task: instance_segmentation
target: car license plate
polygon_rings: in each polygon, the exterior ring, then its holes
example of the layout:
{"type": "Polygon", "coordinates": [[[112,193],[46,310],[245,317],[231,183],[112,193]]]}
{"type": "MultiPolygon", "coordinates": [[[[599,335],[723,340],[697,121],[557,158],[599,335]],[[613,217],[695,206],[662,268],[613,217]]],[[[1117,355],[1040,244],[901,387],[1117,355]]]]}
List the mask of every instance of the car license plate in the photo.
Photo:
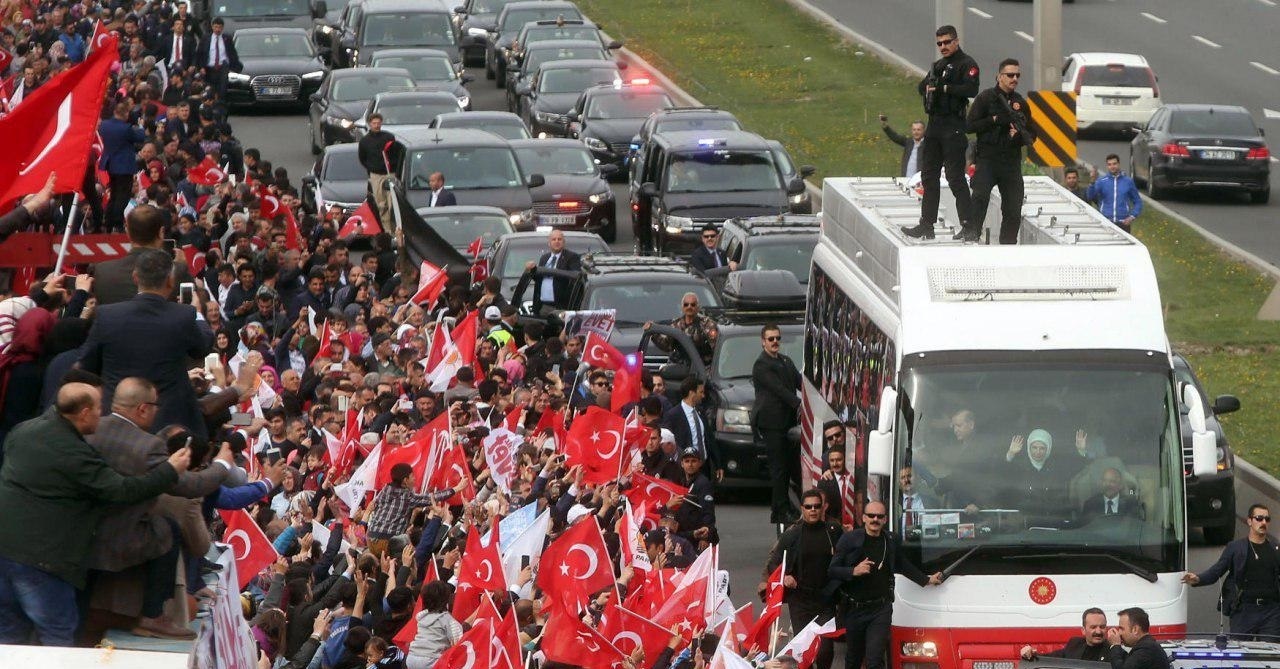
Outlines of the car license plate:
{"type": "Polygon", "coordinates": [[[1014,662],[1010,661],[974,661],[972,664],[972,669],[1014,669],[1014,662]]]}
{"type": "Polygon", "coordinates": [[[1226,150],[1202,150],[1200,153],[1200,158],[1208,160],[1234,160],[1237,156],[1236,151],[1226,150]]]}
{"type": "Polygon", "coordinates": [[[576,216],[572,215],[541,215],[538,222],[543,225],[556,226],[573,226],[576,222],[576,216]]]}
{"type": "Polygon", "coordinates": [[[264,87],[261,94],[274,96],[281,95],[288,95],[292,92],[290,87],[285,86],[283,87],[264,87]]]}
{"type": "Polygon", "coordinates": [[[1132,105],[1134,101],[1134,98],[1118,97],[1103,97],[1101,102],[1105,105],[1123,106],[1124,105],[1132,105]]]}

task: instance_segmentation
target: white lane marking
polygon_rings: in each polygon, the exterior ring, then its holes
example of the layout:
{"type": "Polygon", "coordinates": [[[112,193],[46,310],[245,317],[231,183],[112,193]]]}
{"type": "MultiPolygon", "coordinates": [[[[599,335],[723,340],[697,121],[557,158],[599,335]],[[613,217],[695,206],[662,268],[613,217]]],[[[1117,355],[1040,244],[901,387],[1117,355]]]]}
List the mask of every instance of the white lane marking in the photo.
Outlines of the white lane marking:
{"type": "Polygon", "coordinates": [[[1269,119],[1275,119],[1280,118],[1280,111],[1273,110],[1268,108],[1264,108],[1264,116],[1269,119]]]}
{"type": "Polygon", "coordinates": [[[1270,0],[1260,0],[1258,1],[1268,6],[1272,6],[1273,7],[1277,5],[1276,1],[1270,0]]]}
{"type": "Polygon", "coordinates": [[[1167,23],[1167,20],[1152,14],[1148,12],[1142,12],[1141,15],[1150,20],[1157,23],[1162,24],[1167,23]]]}
{"type": "Polygon", "coordinates": [[[979,9],[973,7],[969,7],[968,11],[982,18],[987,19],[991,19],[994,17],[992,15],[979,9]]]}
{"type": "Polygon", "coordinates": [[[1212,48],[1221,48],[1221,45],[1206,38],[1199,35],[1192,35],[1193,39],[1212,48]]]}
{"type": "Polygon", "coordinates": [[[1035,38],[1031,35],[1023,31],[1014,31],[1016,35],[1028,42],[1035,43],[1035,38]]]}
{"type": "Polygon", "coordinates": [[[1273,75],[1280,75],[1280,71],[1259,62],[1255,61],[1251,61],[1250,64],[1256,68],[1268,74],[1273,75]]]}

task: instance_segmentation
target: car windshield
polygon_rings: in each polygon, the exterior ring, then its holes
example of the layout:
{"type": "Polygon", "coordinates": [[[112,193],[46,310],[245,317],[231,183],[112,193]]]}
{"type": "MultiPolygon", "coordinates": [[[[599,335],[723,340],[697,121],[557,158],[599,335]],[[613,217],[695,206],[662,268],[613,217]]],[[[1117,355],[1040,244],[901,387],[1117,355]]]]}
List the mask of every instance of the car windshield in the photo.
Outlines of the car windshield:
{"type": "Polygon", "coordinates": [[[362,46],[434,46],[455,44],[455,36],[449,14],[442,12],[423,12],[378,13],[366,16],[362,38],[362,46]]]}
{"type": "Polygon", "coordinates": [[[553,20],[562,15],[567,20],[582,20],[582,15],[576,8],[558,6],[550,8],[524,8],[507,12],[500,29],[503,32],[518,31],[526,23],[544,20],[553,20]]]}
{"type": "Polygon", "coordinates": [[[791,272],[803,286],[808,283],[809,269],[817,240],[816,237],[810,240],[790,239],[784,240],[780,239],[766,241],[762,239],[751,244],[744,259],[738,265],[738,270],[786,270],[791,272]]]}
{"type": "Polygon", "coordinates": [[[234,41],[238,55],[242,58],[287,57],[312,57],[314,52],[309,39],[304,34],[292,33],[247,34],[242,32],[234,36],[234,41]]]}
{"type": "Polygon", "coordinates": [[[589,119],[607,120],[616,119],[641,119],[646,118],[655,111],[672,105],[670,98],[664,93],[652,91],[625,91],[615,94],[597,95],[592,98],[584,116],[589,119]]]}
{"type": "Polygon", "coordinates": [[[615,68],[592,68],[588,69],[553,69],[542,72],[538,92],[550,94],[578,93],[594,85],[601,84],[611,84],[620,80],[619,73],[615,68]]]}
{"type": "Polygon", "coordinates": [[[584,144],[574,147],[522,147],[516,148],[517,157],[526,174],[591,175],[597,173],[593,159],[584,144]]]}
{"type": "MultiPolygon", "coordinates": [[[[545,235],[539,239],[537,243],[529,242],[508,244],[505,249],[501,263],[496,275],[504,279],[516,278],[523,273],[526,263],[537,260],[548,248],[545,235]]],[[[580,255],[608,250],[607,246],[600,238],[591,236],[572,236],[566,235],[566,247],[580,255]]]]}
{"type": "Polygon", "coordinates": [[[442,172],[446,178],[446,189],[477,189],[514,188],[523,184],[512,149],[504,147],[470,147],[422,149],[412,152],[408,165],[409,189],[429,189],[428,176],[434,172],[442,172]]]}
{"type": "Polygon", "coordinates": [[[524,72],[535,72],[541,63],[562,60],[608,60],[607,55],[601,47],[563,47],[561,48],[537,48],[528,50],[522,66],[524,72]]]}
{"type": "MultiPolygon", "coordinates": [[[[761,342],[758,332],[743,332],[729,336],[723,336],[715,353],[714,367],[716,375],[723,379],[751,378],[753,367],[761,352],[761,342]]],[[[790,357],[794,360],[802,360],[804,337],[798,333],[782,333],[781,353],[790,357]]]]}
{"type": "Polygon", "coordinates": [[[543,41],[558,39],[576,39],[599,40],[598,28],[593,25],[581,25],[549,26],[541,26],[527,29],[522,43],[528,45],[543,41]]]}
{"type": "Polygon", "coordinates": [[[741,126],[735,119],[722,117],[710,118],[684,118],[676,117],[662,120],[657,125],[653,132],[692,131],[734,131],[741,130],[741,126]]]}
{"type": "Polygon", "coordinates": [[[217,0],[212,6],[213,16],[236,17],[281,16],[309,16],[311,12],[308,0],[217,0]]]}
{"type": "Polygon", "coordinates": [[[1227,136],[1250,137],[1258,137],[1258,130],[1249,114],[1231,110],[1227,111],[1219,110],[1212,111],[1206,110],[1179,110],[1173,113],[1170,120],[1170,133],[1176,135],[1227,136]]]}
{"type": "Polygon", "coordinates": [[[633,323],[643,323],[648,321],[667,322],[679,315],[682,295],[691,292],[697,296],[702,307],[716,307],[720,304],[714,292],[706,284],[685,282],[671,283],[661,283],[661,278],[650,281],[590,287],[584,309],[615,309],[620,305],[627,305],[625,316],[619,312],[618,322],[633,323]]]}
{"type": "Polygon", "coordinates": [[[901,530],[908,556],[929,573],[944,568],[973,550],[956,572],[972,574],[1112,573],[1130,571],[1126,564],[1152,572],[1180,571],[1184,521],[1182,453],[1170,371],[1157,365],[1111,360],[1094,352],[1088,359],[1059,356],[1061,362],[1011,361],[973,362],[973,355],[955,365],[931,355],[932,364],[905,369],[899,402],[897,475],[885,497],[895,501],[891,522],[901,530]],[[1115,515],[1104,515],[1104,499],[1120,500],[1115,515]],[[906,485],[914,496],[906,508],[906,485]]]}
{"type": "Polygon", "coordinates": [[[505,215],[475,213],[471,214],[432,214],[429,208],[422,211],[425,222],[451,245],[457,248],[464,248],[478,238],[482,238],[482,248],[487,248],[501,235],[513,232],[511,224],[505,215]]]}
{"type": "Polygon", "coordinates": [[[666,178],[666,193],[776,190],[781,188],[781,180],[769,151],[741,151],[721,149],[709,149],[688,153],[674,154],[666,178]]]}
{"type": "Polygon", "coordinates": [[[470,111],[439,125],[443,128],[470,128],[485,131],[505,139],[527,139],[531,137],[523,123],[516,118],[509,121],[475,117],[470,111]]]}
{"type": "Polygon", "coordinates": [[[459,109],[455,98],[451,96],[446,100],[396,100],[384,101],[377,106],[376,111],[383,114],[383,125],[427,125],[439,114],[455,112],[459,109]]]}
{"type": "Polygon", "coordinates": [[[1130,87],[1151,88],[1154,84],[1154,76],[1149,68],[1138,66],[1131,66],[1116,64],[1086,66],[1080,80],[1082,86],[1121,87],[1130,87]]]}
{"type": "Polygon", "coordinates": [[[357,152],[353,151],[334,152],[325,159],[322,169],[322,179],[328,181],[350,181],[363,180],[367,178],[367,172],[359,161],[357,152]]]}
{"type": "Polygon", "coordinates": [[[506,5],[516,0],[473,0],[469,9],[469,14],[494,14],[500,11],[506,5]]]}
{"type": "Polygon", "coordinates": [[[371,99],[378,93],[398,88],[409,89],[413,87],[412,79],[401,75],[383,74],[360,74],[340,78],[334,81],[331,96],[334,101],[345,102],[371,99]]]}
{"type": "Polygon", "coordinates": [[[380,57],[376,54],[370,66],[377,67],[394,67],[403,68],[409,71],[413,79],[417,81],[453,81],[458,79],[458,74],[452,63],[447,57],[435,56],[394,56],[380,57]]]}

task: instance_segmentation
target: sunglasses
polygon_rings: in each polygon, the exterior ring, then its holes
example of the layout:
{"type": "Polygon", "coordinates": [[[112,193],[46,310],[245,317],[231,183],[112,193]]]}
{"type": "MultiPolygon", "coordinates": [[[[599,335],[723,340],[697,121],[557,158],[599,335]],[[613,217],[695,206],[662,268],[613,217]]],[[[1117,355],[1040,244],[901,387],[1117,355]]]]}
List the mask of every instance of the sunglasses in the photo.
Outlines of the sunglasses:
{"type": "Polygon", "coordinates": [[[956,41],[953,37],[952,39],[941,40],[936,42],[936,45],[940,47],[952,44],[956,41]]]}
{"type": "Polygon", "coordinates": [[[1250,517],[1257,522],[1269,522],[1271,518],[1268,514],[1268,516],[1255,515],[1250,517]]]}
{"type": "Polygon", "coordinates": [[[702,237],[704,239],[714,239],[717,235],[714,233],[703,234],[702,237]]]}
{"type": "Polygon", "coordinates": [[[764,338],[766,342],[776,342],[781,341],[781,336],[769,336],[764,338]]]}
{"type": "Polygon", "coordinates": [[[1021,77],[1021,73],[999,73],[1003,76],[1009,78],[1014,78],[1016,79],[1021,77]]]}
{"type": "Polygon", "coordinates": [[[864,516],[869,519],[876,520],[883,520],[888,516],[885,514],[879,514],[865,513],[864,511],[864,516]]]}
{"type": "Polygon", "coordinates": [[[699,306],[697,302],[684,302],[682,306],[687,307],[695,307],[699,306]]]}
{"type": "Polygon", "coordinates": [[[801,507],[806,510],[817,510],[821,509],[822,505],[820,504],[805,504],[801,507]]]}
{"type": "Polygon", "coordinates": [[[601,381],[593,383],[593,386],[600,387],[604,387],[608,386],[608,382],[604,381],[601,381]]]}

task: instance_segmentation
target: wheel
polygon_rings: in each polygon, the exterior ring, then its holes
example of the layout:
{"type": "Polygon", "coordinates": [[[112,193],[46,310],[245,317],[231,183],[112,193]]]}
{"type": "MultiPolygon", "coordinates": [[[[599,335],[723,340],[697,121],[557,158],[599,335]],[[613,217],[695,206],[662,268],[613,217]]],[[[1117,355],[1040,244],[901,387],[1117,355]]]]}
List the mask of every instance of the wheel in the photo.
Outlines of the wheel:
{"type": "Polygon", "coordinates": [[[611,244],[616,242],[617,236],[617,226],[616,221],[611,220],[600,230],[600,235],[605,242],[611,244]]]}
{"type": "Polygon", "coordinates": [[[1269,200],[1270,189],[1268,186],[1266,189],[1259,191],[1254,191],[1250,192],[1250,199],[1253,204],[1266,204],[1269,200]]]}
{"type": "Polygon", "coordinates": [[[505,78],[506,74],[506,69],[502,62],[495,59],[495,76],[494,76],[496,87],[500,89],[506,89],[506,82],[505,78]]]}
{"type": "Polygon", "coordinates": [[[1203,531],[1206,542],[1211,545],[1225,545],[1234,539],[1234,522],[1223,526],[1213,527],[1204,527],[1203,531]]]}
{"type": "Polygon", "coordinates": [[[1167,189],[1158,186],[1155,172],[1150,161],[1148,161],[1147,171],[1147,177],[1145,181],[1147,194],[1153,199],[1159,200],[1167,196],[1167,189]]]}
{"type": "Polygon", "coordinates": [[[1129,161],[1128,170],[1131,177],[1136,183],[1140,184],[1145,183],[1145,180],[1140,178],[1135,168],[1134,158],[1132,148],[1129,155],[1129,161]]]}

